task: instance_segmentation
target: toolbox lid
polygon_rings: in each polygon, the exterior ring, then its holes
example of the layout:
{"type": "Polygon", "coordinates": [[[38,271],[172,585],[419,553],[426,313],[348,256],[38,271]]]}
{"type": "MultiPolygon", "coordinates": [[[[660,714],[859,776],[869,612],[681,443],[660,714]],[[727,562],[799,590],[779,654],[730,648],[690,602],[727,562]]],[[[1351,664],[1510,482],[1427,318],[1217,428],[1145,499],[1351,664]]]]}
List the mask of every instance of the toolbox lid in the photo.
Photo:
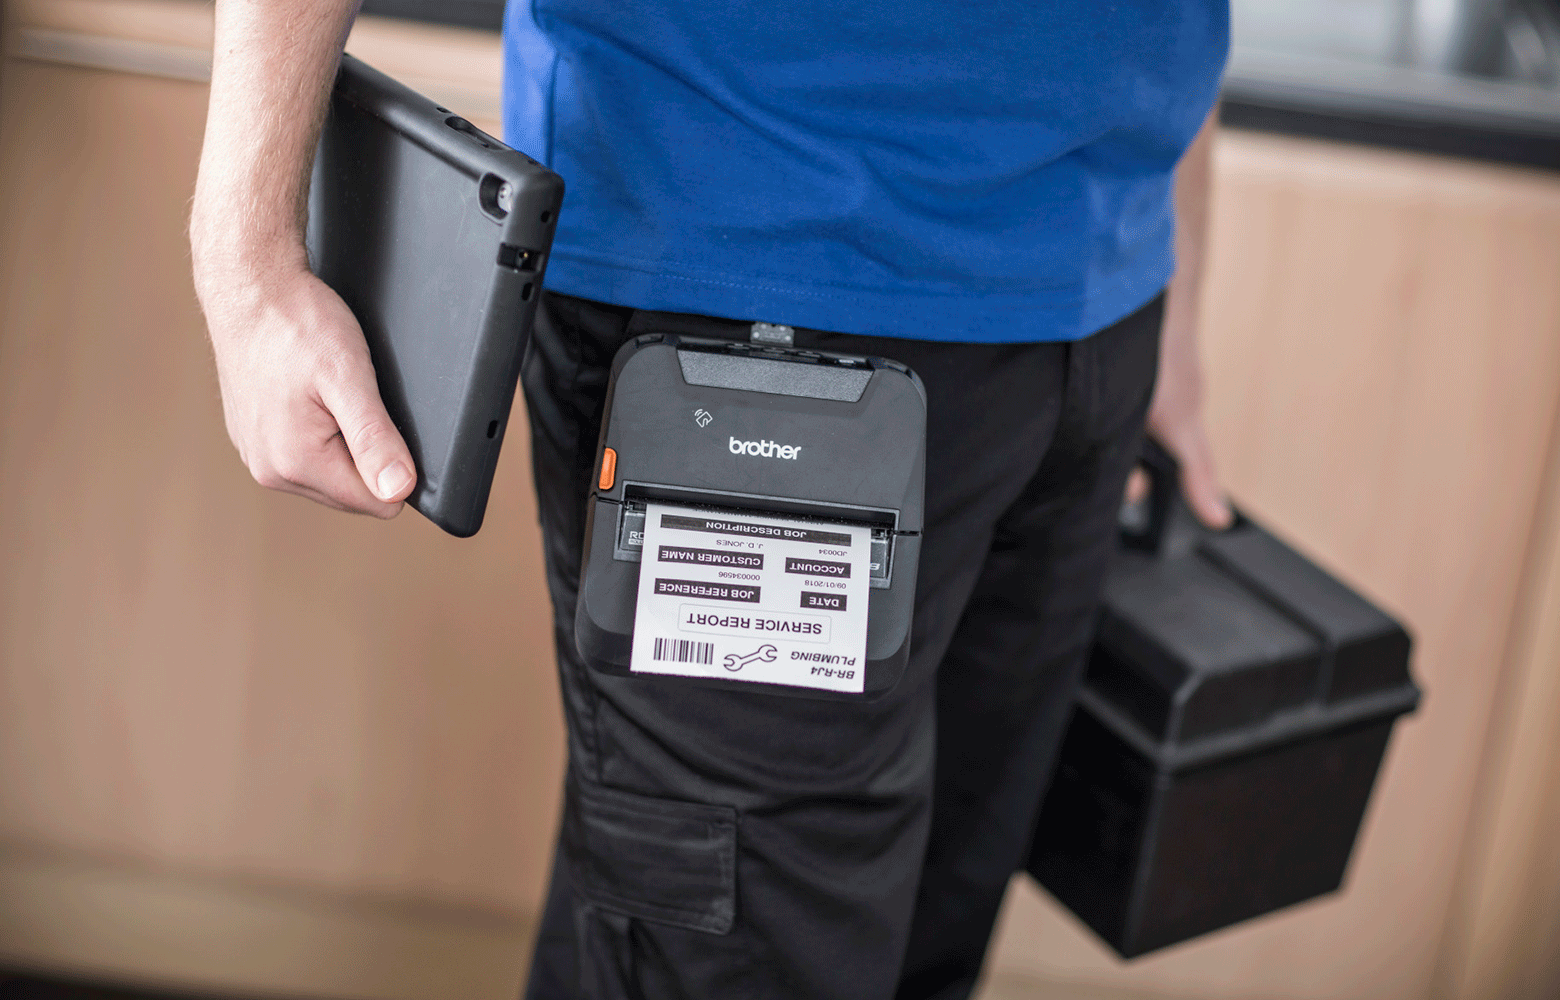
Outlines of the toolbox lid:
{"type": "Polygon", "coordinates": [[[1180,506],[1174,513],[1181,542],[1153,552],[1123,550],[1117,557],[1106,584],[1097,638],[1079,700],[1083,707],[1141,751],[1171,770],[1195,766],[1352,723],[1413,710],[1420,695],[1407,670],[1411,641],[1402,625],[1244,515],[1224,533],[1198,527],[1180,506]]]}
{"type": "Polygon", "coordinates": [[[1291,611],[1313,629],[1332,656],[1323,699],[1330,703],[1411,684],[1408,668],[1411,639],[1401,625],[1365,599],[1260,527],[1248,523],[1244,529],[1210,536],[1201,543],[1204,554],[1232,576],[1242,581],[1251,591],[1291,611]]]}

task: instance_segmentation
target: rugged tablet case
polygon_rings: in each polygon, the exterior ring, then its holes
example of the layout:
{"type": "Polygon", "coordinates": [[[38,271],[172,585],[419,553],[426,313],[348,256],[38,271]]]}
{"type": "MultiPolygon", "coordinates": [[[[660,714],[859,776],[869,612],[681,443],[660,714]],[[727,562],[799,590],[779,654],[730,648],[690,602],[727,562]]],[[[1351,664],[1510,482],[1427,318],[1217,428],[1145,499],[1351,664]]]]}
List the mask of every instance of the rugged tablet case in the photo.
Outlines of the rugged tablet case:
{"type": "Polygon", "coordinates": [[[1409,671],[1410,637],[1399,623],[1244,515],[1223,533],[1203,528],[1179,499],[1172,462],[1155,448],[1144,459],[1154,478],[1145,530],[1127,531],[1106,585],[1097,634],[1054,777],[1041,808],[1027,870],[1123,957],[1134,957],[1340,888],[1395,720],[1416,708],[1421,694],[1409,671]]]}
{"type": "Polygon", "coordinates": [[[353,309],[368,342],[386,408],[409,445],[419,482],[407,501],[445,531],[464,538],[480,528],[540,291],[565,185],[555,173],[355,58],[343,56],[313,169],[307,246],[312,269],[353,309]]]}

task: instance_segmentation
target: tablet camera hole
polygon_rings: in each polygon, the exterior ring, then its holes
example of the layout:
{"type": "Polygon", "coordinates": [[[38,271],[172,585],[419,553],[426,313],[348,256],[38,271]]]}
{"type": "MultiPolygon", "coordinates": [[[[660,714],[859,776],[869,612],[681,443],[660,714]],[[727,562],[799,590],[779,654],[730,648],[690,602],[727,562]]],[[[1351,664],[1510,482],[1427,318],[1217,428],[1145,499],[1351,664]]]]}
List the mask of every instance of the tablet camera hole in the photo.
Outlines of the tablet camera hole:
{"type": "Polygon", "coordinates": [[[550,222],[552,217],[551,211],[543,211],[540,215],[540,221],[542,224],[546,224],[550,222]]]}
{"type": "Polygon", "coordinates": [[[485,174],[479,184],[479,202],[484,212],[495,219],[502,219],[506,217],[513,206],[514,196],[514,188],[512,184],[493,174],[485,174]]]}
{"type": "Polygon", "coordinates": [[[494,420],[489,423],[487,430],[487,438],[492,439],[497,436],[500,421],[494,420]]]}

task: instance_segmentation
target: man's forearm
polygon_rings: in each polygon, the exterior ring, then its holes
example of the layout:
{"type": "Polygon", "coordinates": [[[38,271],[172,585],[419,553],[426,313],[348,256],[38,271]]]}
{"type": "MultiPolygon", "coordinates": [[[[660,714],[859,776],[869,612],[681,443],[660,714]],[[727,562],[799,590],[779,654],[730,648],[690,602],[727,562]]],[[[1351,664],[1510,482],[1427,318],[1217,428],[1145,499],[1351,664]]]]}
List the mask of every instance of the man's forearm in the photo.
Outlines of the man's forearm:
{"type": "Polygon", "coordinates": [[[1175,175],[1174,199],[1176,220],[1175,250],[1176,270],[1167,290],[1164,330],[1166,339],[1195,338],[1198,325],[1201,286],[1203,281],[1212,171],[1212,148],[1217,125],[1217,107],[1215,107],[1180,162],[1175,175]]]}
{"type": "Polygon", "coordinates": [[[303,266],[302,243],[309,169],[341,48],[362,0],[217,0],[210,105],[191,222],[196,284],[203,297],[211,286],[273,267],[303,266]]]}
{"type": "Polygon", "coordinates": [[[224,420],[237,452],[258,483],[339,509],[393,518],[416,482],[413,459],[379,396],[372,359],[360,327],[345,302],[308,270],[304,243],[309,169],[341,50],[360,0],[217,0],[210,103],[190,229],[195,288],[206,318],[222,395],[224,420]]]}
{"type": "Polygon", "coordinates": [[[1205,264],[1212,176],[1212,148],[1217,127],[1217,107],[1213,108],[1176,171],[1174,194],[1176,221],[1175,249],[1176,271],[1166,291],[1158,381],[1148,416],[1148,430],[1180,461],[1182,490],[1199,518],[1212,527],[1225,527],[1232,517],[1222,489],[1203,422],[1203,380],[1198,338],[1201,323],[1200,300],[1205,264]]]}

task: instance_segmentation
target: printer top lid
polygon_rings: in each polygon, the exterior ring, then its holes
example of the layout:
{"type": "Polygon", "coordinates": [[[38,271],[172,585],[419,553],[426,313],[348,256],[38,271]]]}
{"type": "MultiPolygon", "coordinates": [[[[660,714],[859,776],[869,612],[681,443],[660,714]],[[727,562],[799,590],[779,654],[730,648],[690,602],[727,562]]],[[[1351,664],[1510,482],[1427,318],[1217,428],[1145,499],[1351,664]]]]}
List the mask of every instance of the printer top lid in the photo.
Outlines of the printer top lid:
{"type": "Polygon", "coordinates": [[[873,519],[872,512],[889,517],[899,533],[917,533],[923,528],[925,393],[919,379],[906,366],[885,359],[776,348],[666,334],[647,334],[629,342],[615,359],[608,399],[613,418],[604,423],[602,447],[614,453],[612,475],[598,482],[598,498],[620,502],[633,490],[672,498],[679,490],[735,505],[798,512],[815,503],[818,515],[873,519]]]}

